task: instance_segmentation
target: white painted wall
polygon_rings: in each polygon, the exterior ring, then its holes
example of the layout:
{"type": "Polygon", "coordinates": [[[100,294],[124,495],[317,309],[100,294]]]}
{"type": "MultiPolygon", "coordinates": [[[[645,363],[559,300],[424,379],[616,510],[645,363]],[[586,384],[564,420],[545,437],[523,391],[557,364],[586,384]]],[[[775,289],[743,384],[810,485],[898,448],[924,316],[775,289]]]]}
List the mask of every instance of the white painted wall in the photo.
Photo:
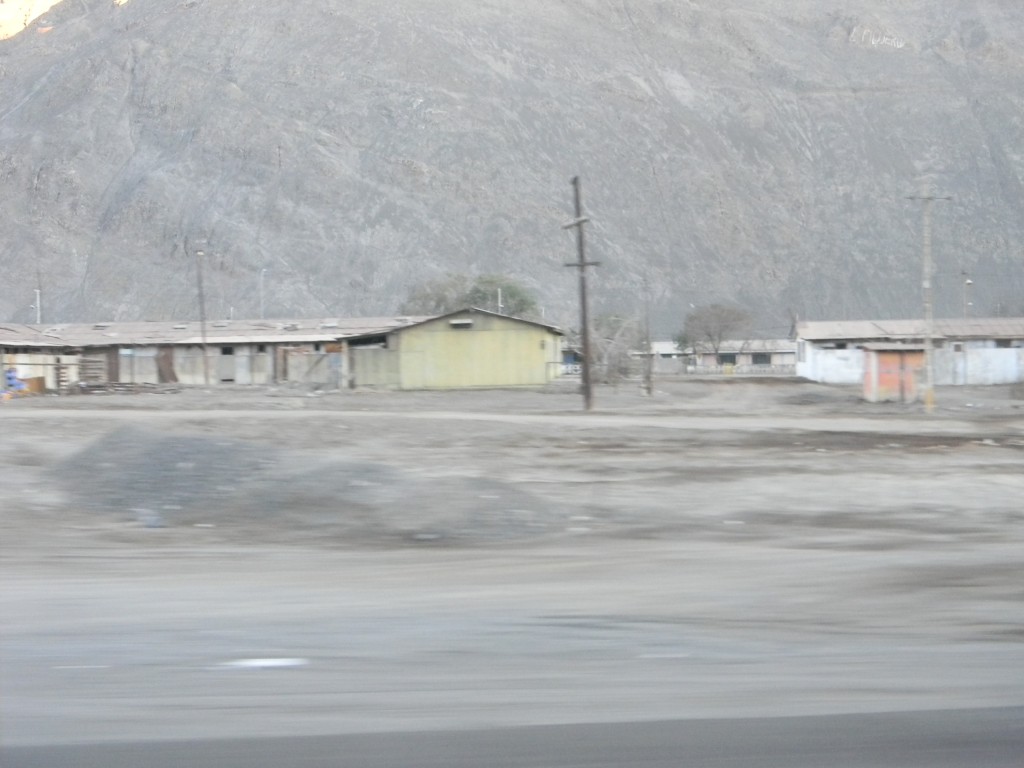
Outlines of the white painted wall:
{"type": "MultiPolygon", "coordinates": [[[[240,344],[231,346],[235,353],[231,355],[221,355],[221,345],[207,345],[207,359],[211,386],[220,384],[222,377],[226,375],[233,378],[235,385],[270,384],[272,368],[272,346],[266,345],[267,352],[256,352],[257,345],[240,344]]],[[[156,359],[160,348],[139,346],[119,350],[119,379],[120,383],[145,384],[155,384],[160,381],[156,359]]],[[[178,383],[190,386],[204,386],[206,381],[201,346],[174,346],[173,351],[173,364],[178,383]]]]}
{"type": "MultiPolygon", "coordinates": [[[[988,341],[963,342],[959,351],[953,342],[933,350],[934,383],[938,386],[959,385],[983,386],[1024,382],[1024,348],[996,348],[994,342],[988,341]]],[[[803,346],[803,360],[798,359],[796,370],[798,376],[822,383],[833,384],[862,384],[866,363],[863,349],[821,349],[808,342],[800,342],[803,346]]]]}
{"type": "Polygon", "coordinates": [[[987,385],[1010,384],[1024,381],[1024,348],[995,348],[994,345],[984,346],[975,343],[964,346],[960,352],[949,346],[934,351],[935,380],[936,385],[987,385]]]}
{"type": "Polygon", "coordinates": [[[803,349],[802,361],[799,351],[796,366],[796,375],[810,380],[829,384],[858,385],[863,383],[865,364],[865,355],[863,350],[857,348],[849,349],[822,349],[804,341],[798,341],[803,349]]]}

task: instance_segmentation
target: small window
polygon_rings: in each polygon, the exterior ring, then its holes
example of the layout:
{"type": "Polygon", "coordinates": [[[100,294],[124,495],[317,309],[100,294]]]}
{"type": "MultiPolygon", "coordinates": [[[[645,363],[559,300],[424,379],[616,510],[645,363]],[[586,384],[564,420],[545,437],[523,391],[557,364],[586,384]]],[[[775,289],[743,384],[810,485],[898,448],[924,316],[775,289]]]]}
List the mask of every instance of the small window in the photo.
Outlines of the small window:
{"type": "Polygon", "coordinates": [[[771,365],[771,355],[767,353],[752,353],[752,365],[771,365]]]}
{"type": "Polygon", "coordinates": [[[221,347],[221,355],[227,356],[234,355],[234,347],[221,347]]]}
{"type": "Polygon", "coordinates": [[[322,344],[318,342],[319,343],[314,343],[314,351],[319,352],[322,350],[322,344]]]}
{"type": "Polygon", "coordinates": [[[266,353],[266,345],[264,344],[259,344],[256,346],[256,350],[257,354],[262,354],[266,353]]]}
{"type": "Polygon", "coordinates": [[[835,349],[839,350],[843,350],[847,349],[847,343],[845,342],[837,342],[835,345],[835,349]]]}
{"type": "Polygon", "coordinates": [[[953,351],[956,352],[962,352],[964,347],[965,346],[961,343],[954,343],[953,346],[953,351]]]}
{"type": "Polygon", "coordinates": [[[1008,339],[996,339],[996,348],[1006,349],[1012,347],[1012,341],[1008,339]]]}
{"type": "Polygon", "coordinates": [[[718,356],[718,365],[735,365],[737,361],[737,355],[734,353],[720,353],[718,356]]]}

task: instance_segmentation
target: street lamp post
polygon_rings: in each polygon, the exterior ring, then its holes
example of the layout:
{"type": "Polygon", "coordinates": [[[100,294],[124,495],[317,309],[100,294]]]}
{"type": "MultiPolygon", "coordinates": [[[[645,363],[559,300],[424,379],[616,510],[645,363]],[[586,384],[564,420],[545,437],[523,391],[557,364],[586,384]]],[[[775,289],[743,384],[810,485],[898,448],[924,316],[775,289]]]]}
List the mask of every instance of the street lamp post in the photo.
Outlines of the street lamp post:
{"type": "Polygon", "coordinates": [[[203,368],[205,385],[210,386],[209,365],[207,351],[206,319],[205,298],[203,286],[203,266],[202,264],[205,253],[201,250],[196,250],[197,270],[197,282],[199,306],[201,343],[203,368]]]}
{"type": "Polygon", "coordinates": [[[264,295],[264,276],[267,271],[267,268],[262,268],[259,273],[259,318],[263,320],[265,316],[264,295]]]}
{"type": "Polygon", "coordinates": [[[972,304],[969,300],[969,288],[973,285],[973,281],[968,277],[964,279],[963,288],[963,315],[964,319],[968,319],[972,304]]]}

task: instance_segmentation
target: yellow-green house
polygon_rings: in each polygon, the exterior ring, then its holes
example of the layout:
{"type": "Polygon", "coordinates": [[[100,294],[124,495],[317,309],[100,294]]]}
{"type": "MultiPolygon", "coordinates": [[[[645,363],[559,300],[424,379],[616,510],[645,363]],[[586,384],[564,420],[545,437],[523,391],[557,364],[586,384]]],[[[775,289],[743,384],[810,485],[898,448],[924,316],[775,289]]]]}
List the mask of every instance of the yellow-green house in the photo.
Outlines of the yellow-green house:
{"type": "Polygon", "coordinates": [[[544,386],[560,374],[562,332],[553,326],[473,308],[469,308],[383,332],[345,338],[346,371],[349,386],[405,390],[436,390],[474,388],[528,387],[544,386]]]}

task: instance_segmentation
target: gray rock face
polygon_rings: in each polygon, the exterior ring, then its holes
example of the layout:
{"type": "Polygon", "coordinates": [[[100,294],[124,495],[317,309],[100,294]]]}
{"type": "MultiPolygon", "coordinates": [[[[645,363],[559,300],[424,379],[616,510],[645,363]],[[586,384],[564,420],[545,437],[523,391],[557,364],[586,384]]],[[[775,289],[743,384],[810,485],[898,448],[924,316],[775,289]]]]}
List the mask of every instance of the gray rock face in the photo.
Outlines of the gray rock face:
{"type": "Polygon", "coordinates": [[[396,311],[411,285],[451,272],[511,274],[536,291],[550,321],[571,326],[575,321],[574,242],[560,225],[571,216],[571,176],[581,174],[589,225],[587,255],[602,262],[592,280],[595,312],[636,312],[649,300],[656,333],[676,332],[690,304],[730,301],[749,308],[765,335],[785,335],[793,314],[805,319],[916,316],[921,312],[921,204],[908,200],[928,175],[934,193],[955,198],[933,206],[936,315],[959,316],[968,272],[973,315],[1024,312],[1021,205],[1024,201],[1024,7],[1020,3],[952,0],[847,4],[825,0],[668,1],[292,0],[288,3],[139,0],[86,0],[59,5],[16,37],[0,43],[0,178],[5,214],[0,250],[0,318],[32,322],[33,289],[42,284],[45,321],[197,317],[195,250],[204,250],[208,317],[257,315],[261,269],[267,315],[376,315],[396,311]]]}

